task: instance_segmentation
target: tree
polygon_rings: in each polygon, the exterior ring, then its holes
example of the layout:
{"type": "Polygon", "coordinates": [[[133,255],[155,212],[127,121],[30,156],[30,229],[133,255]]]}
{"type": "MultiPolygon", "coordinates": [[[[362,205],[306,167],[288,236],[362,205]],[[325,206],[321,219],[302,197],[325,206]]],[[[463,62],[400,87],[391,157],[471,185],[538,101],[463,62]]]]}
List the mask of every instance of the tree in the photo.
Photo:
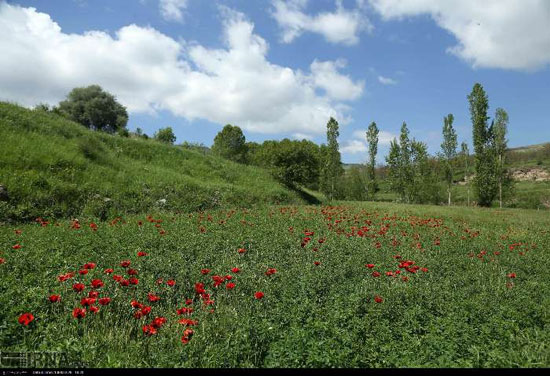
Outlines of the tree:
{"type": "Polygon", "coordinates": [[[393,139],[390,143],[390,147],[388,155],[386,158],[386,162],[388,167],[388,177],[390,185],[390,189],[398,194],[400,200],[403,201],[405,200],[405,187],[401,178],[401,149],[399,144],[397,140],[393,139]]]}
{"type": "Polygon", "coordinates": [[[464,179],[466,184],[467,190],[467,205],[470,206],[470,185],[467,180],[467,179],[469,175],[469,150],[468,145],[464,142],[462,142],[461,147],[461,152],[464,164],[464,179]]]}
{"type": "Polygon", "coordinates": [[[436,173],[438,163],[434,160],[430,160],[427,150],[427,146],[424,142],[419,142],[413,139],[410,144],[411,166],[411,180],[407,182],[409,199],[410,202],[423,204],[426,203],[439,204],[441,199],[440,188],[438,181],[438,177],[436,173]]]}
{"type": "Polygon", "coordinates": [[[157,131],[154,135],[154,139],[161,142],[169,144],[174,144],[175,140],[176,142],[176,137],[171,127],[166,127],[168,128],[162,128],[157,131]]]}
{"type": "Polygon", "coordinates": [[[400,185],[403,189],[403,198],[405,202],[411,202],[411,188],[415,188],[411,184],[412,180],[411,159],[411,143],[409,137],[409,131],[405,122],[403,122],[401,129],[399,144],[400,148],[399,161],[399,175],[400,185]]]}
{"type": "Polygon", "coordinates": [[[216,154],[224,158],[240,163],[246,163],[246,158],[247,150],[245,137],[242,131],[238,126],[234,126],[227,124],[216,136],[211,150],[216,154]]]}
{"type": "Polygon", "coordinates": [[[116,101],[115,97],[109,93],[104,91],[99,85],[92,85],[91,86],[73,89],[68,95],[66,100],[59,103],[59,112],[70,119],[81,124],[90,129],[101,130],[109,132],[114,132],[121,128],[127,127],[128,116],[126,108],[116,101]]]}
{"type": "Polygon", "coordinates": [[[341,163],[339,148],[337,139],[339,135],[338,128],[338,123],[332,116],[327,124],[327,146],[322,150],[326,153],[321,156],[321,164],[320,185],[321,191],[327,195],[330,201],[337,195],[336,191],[338,178],[343,174],[343,170],[341,163]]]}
{"type": "Polygon", "coordinates": [[[310,141],[305,140],[299,141],[292,141],[288,139],[284,139],[278,143],[271,154],[271,161],[270,166],[273,176],[286,185],[293,188],[297,185],[314,183],[319,177],[319,153],[317,145],[310,141]]]}
{"type": "Polygon", "coordinates": [[[377,152],[378,142],[378,137],[379,131],[375,122],[372,122],[369,126],[366,135],[367,142],[369,155],[367,172],[368,172],[367,194],[367,198],[374,199],[375,194],[378,190],[378,185],[376,181],[375,170],[375,165],[377,152]]]}
{"type": "Polygon", "coordinates": [[[442,152],[444,160],[444,172],[445,178],[447,185],[448,201],[448,205],[451,206],[451,191],[453,180],[453,174],[452,161],[456,156],[457,140],[457,136],[455,131],[453,127],[454,116],[451,114],[444,118],[443,135],[443,143],[441,144],[442,152]]]}
{"type": "Polygon", "coordinates": [[[489,127],[487,125],[488,118],[487,114],[489,105],[487,96],[481,84],[476,83],[468,96],[469,106],[473,128],[473,140],[475,156],[475,161],[474,165],[475,169],[474,187],[478,200],[478,204],[482,206],[490,206],[496,196],[497,186],[495,176],[495,163],[494,148],[492,147],[493,131],[493,126],[489,127]]]}
{"type": "Polygon", "coordinates": [[[496,176],[498,185],[499,207],[502,208],[503,204],[503,194],[505,195],[511,191],[513,181],[510,176],[509,172],[505,167],[505,155],[507,147],[507,143],[506,136],[509,119],[508,115],[505,110],[501,108],[497,108],[495,116],[495,121],[493,129],[493,146],[496,158],[496,176]]]}

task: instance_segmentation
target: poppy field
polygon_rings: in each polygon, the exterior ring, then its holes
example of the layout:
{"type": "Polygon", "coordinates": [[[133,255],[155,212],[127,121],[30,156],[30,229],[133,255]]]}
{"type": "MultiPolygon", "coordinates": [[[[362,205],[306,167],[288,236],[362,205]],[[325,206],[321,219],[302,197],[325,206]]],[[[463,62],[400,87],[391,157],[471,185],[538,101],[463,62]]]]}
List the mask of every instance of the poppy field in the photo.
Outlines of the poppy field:
{"type": "Polygon", "coordinates": [[[55,351],[67,354],[70,360],[92,367],[550,367],[550,300],[549,293],[550,217],[544,212],[521,210],[492,210],[376,204],[345,203],[339,206],[282,206],[187,213],[165,213],[117,218],[104,222],[37,219],[32,225],[0,225],[0,351],[55,351]]]}

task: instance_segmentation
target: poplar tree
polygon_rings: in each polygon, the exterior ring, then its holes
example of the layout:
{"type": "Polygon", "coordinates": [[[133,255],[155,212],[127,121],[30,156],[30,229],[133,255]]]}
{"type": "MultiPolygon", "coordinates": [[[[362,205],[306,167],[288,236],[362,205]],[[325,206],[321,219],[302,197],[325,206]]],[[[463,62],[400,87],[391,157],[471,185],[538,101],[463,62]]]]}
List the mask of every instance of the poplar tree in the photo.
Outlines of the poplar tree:
{"type": "Polygon", "coordinates": [[[327,124],[327,146],[321,150],[325,153],[324,154],[321,159],[322,163],[320,181],[320,190],[328,196],[329,200],[333,200],[336,194],[337,182],[343,171],[343,167],[342,169],[338,142],[337,139],[339,135],[338,127],[338,123],[332,116],[327,124]]]}
{"type": "Polygon", "coordinates": [[[473,128],[473,140],[475,156],[475,166],[474,188],[478,201],[478,205],[489,207],[496,196],[497,191],[495,161],[495,156],[493,144],[493,126],[488,127],[487,123],[488,119],[487,113],[489,107],[488,98],[481,84],[476,83],[468,96],[469,106],[473,128]]]}
{"type": "Polygon", "coordinates": [[[390,185],[390,189],[398,194],[400,200],[404,202],[405,196],[405,186],[403,185],[403,181],[400,177],[401,171],[400,167],[401,153],[401,149],[399,144],[395,138],[390,143],[390,147],[388,155],[386,157],[386,161],[388,168],[388,176],[390,185]]]}
{"type": "Polygon", "coordinates": [[[467,190],[467,205],[470,206],[470,185],[467,180],[467,178],[469,174],[469,150],[468,146],[466,142],[462,142],[461,147],[461,152],[464,163],[464,179],[466,184],[467,190]]]}
{"type": "Polygon", "coordinates": [[[367,131],[366,136],[368,147],[368,153],[369,153],[367,170],[368,174],[367,193],[367,198],[374,200],[375,193],[378,191],[378,185],[376,180],[375,171],[375,166],[378,144],[379,139],[378,137],[379,131],[375,122],[372,122],[369,126],[367,131]]]}
{"type": "Polygon", "coordinates": [[[457,139],[456,131],[453,127],[454,116],[450,114],[444,118],[443,133],[443,143],[441,144],[442,152],[444,159],[444,172],[445,178],[447,185],[448,201],[448,205],[451,206],[451,191],[453,180],[453,171],[452,160],[456,157],[457,139]]]}
{"type": "Polygon", "coordinates": [[[503,195],[509,192],[512,186],[512,180],[507,169],[505,167],[505,154],[507,147],[507,141],[506,136],[509,119],[507,112],[501,108],[497,108],[495,116],[495,121],[493,131],[494,137],[493,144],[496,160],[495,162],[496,166],[496,177],[498,186],[499,206],[501,209],[503,205],[503,195]]]}
{"type": "Polygon", "coordinates": [[[411,189],[413,188],[411,185],[412,178],[411,157],[411,142],[409,138],[409,131],[405,122],[403,122],[401,129],[399,145],[400,146],[399,163],[399,177],[400,181],[399,185],[403,187],[404,193],[404,197],[403,197],[406,202],[410,202],[411,198],[411,189]]]}

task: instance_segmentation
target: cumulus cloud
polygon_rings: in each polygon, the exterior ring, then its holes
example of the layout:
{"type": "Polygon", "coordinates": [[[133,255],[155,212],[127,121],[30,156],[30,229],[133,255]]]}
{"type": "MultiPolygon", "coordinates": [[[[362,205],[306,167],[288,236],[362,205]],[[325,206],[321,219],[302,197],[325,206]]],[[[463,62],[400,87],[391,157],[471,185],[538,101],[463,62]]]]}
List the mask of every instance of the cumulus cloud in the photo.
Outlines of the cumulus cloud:
{"type": "Polygon", "coordinates": [[[396,85],[397,83],[397,81],[393,79],[379,75],[378,78],[378,80],[381,84],[386,85],[396,85]]]}
{"type": "Polygon", "coordinates": [[[458,44],[448,48],[448,52],[458,56],[476,67],[496,68],[520,70],[532,70],[544,67],[550,63],[550,3],[546,0],[488,0],[484,1],[472,0],[368,0],[384,20],[399,19],[427,14],[442,28],[450,32],[456,37],[458,44]]]}
{"type": "Polygon", "coordinates": [[[306,135],[323,134],[328,118],[334,116],[342,124],[349,122],[348,107],[343,101],[359,98],[364,86],[338,71],[343,68],[343,61],[329,62],[313,61],[309,73],[270,63],[267,59],[268,43],[253,31],[254,25],[241,14],[227,9],[222,13],[224,20],[223,49],[213,49],[184,41],[179,42],[149,27],[130,25],[119,29],[113,36],[99,31],[90,31],[83,34],[66,34],[47,14],[38,12],[34,9],[0,3],[0,52],[0,100],[10,100],[29,106],[42,102],[54,104],[63,99],[72,88],[96,83],[115,95],[130,112],[155,112],[163,109],[188,120],[203,119],[220,124],[233,123],[247,130],[262,133],[300,133],[306,135]],[[331,89],[326,84],[328,78],[336,88],[331,89]]]}
{"type": "MultiPolygon", "coordinates": [[[[347,154],[351,154],[366,153],[368,150],[366,139],[366,129],[364,130],[357,130],[353,132],[353,138],[344,143],[340,150],[343,153],[347,154]]],[[[386,131],[380,130],[378,137],[379,138],[378,145],[381,146],[389,146],[391,141],[398,136],[386,131]]]]}
{"type": "Polygon", "coordinates": [[[160,0],[159,4],[159,8],[162,16],[165,20],[170,21],[183,21],[183,10],[187,8],[188,0],[160,0]]]}
{"type": "Polygon", "coordinates": [[[321,34],[328,41],[335,44],[353,45],[358,43],[359,39],[359,34],[364,31],[370,32],[373,27],[367,18],[364,11],[364,1],[357,1],[356,9],[350,10],[344,8],[341,0],[336,0],[336,9],[332,12],[324,12],[314,15],[309,15],[304,12],[308,2],[307,0],[272,0],[272,4],[274,8],[272,15],[282,30],[281,40],[285,43],[289,43],[306,31],[321,34]]]}

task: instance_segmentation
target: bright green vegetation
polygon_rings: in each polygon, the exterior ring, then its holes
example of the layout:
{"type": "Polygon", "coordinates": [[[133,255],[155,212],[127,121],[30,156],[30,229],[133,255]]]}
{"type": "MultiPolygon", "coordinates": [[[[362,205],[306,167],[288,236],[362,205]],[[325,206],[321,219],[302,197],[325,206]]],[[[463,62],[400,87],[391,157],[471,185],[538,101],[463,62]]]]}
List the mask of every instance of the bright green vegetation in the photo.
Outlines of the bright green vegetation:
{"type": "Polygon", "coordinates": [[[103,219],[126,213],[141,213],[160,208],[176,211],[191,211],[232,205],[247,207],[260,203],[300,203],[304,200],[295,192],[284,187],[272,178],[268,172],[256,167],[244,166],[213,156],[205,156],[199,152],[148,140],[126,138],[101,132],[94,132],[54,114],[38,110],[32,111],[12,104],[0,103],[0,184],[8,189],[9,202],[0,201],[0,222],[7,220],[33,220],[37,217],[74,217],[84,215],[103,219]]]}
{"type": "Polygon", "coordinates": [[[332,207],[308,206],[286,207],[276,206],[246,210],[218,210],[181,214],[160,213],[153,217],[163,222],[148,222],[144,216],[126,216],[124,221],[99,223],[95,232],[87,221],[75,230],[67,220],[43,226],[36,224],[0,227],[0,319],[0,348],[4,351],[60,351],[93,367],[546,367],[550,366],[550,309],[548,261],[550,219],[547,212],[373,203],[350,203],[332,207]],[[100,297],[111,297],[111,303],[79,320],[70,315],[90,289],[91,280],[99,277],[106,285],[98,289],[100,297]],[[138,287],[121,287],[111,276],[130,277],[120,263],[129,259],[139,278],[138,287]],[[180,342],[185,327],[177,321],[184,317],[199,321],[187,345],[180,342]],[[145,335],[141,329],[156,317],[166,317],[166,322],[153,337],[145,335]],[[132,298],[153,308],[146,318],[135,319],[132,298]],[[196,282],[202,282],[213,303],[207,305],[195,292],[196,282]],[[227,290],[228,279],[214,289],[212,277],[231,275],[235,288],[227,290]],[[19,325],[18,317],[27,311],[36,317],[28,326],[19,325]],[[77,273],[88,261],[98,265],[85,276],[77,273]],[[74,282],[83,282],[87,289],[79,294],[70,289],[74,282]],[[60,283],[56,277],[68,272],[76,272],[75,278],[60,283]],[[194,312],[187,316],[175,313],[179,307],[193,307],[194,312]],[[61,294],[61,302],[49,303],[50,294],[61,294]],[[161,297],[159,302],[148,302],[148,292],[161,297]],[[413,261],[407,268],[420,267],[412,273],[398,264],[413,261]],[[264,299],[254,299],[258,290],[265,294],[264,299]],[[165,284],[168,279],[177,281],[172,288],[165,284]],[[276,268],[275,274],[266,275],[267,268],[276,268]],[[103,274],[105,268],[114,268],[113,274],[103,274]],[[148,253],[146,257],[136,257],[140,250],[148,253]],[[207,275],[201,274],[201,269],[211,269],[207,275]],[[185,306],[185,299],[193,299],[192,304],[185,306]]]}

